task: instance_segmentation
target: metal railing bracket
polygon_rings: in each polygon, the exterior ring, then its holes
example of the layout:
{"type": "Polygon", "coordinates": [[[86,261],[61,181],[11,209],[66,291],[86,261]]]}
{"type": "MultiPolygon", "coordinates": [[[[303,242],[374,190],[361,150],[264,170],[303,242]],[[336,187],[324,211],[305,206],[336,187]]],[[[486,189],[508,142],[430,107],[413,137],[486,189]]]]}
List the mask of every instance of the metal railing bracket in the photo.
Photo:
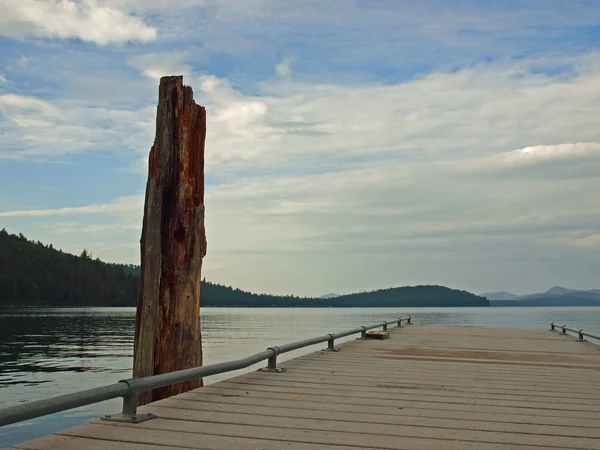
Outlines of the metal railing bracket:
{"type": "Polygon", "coordinates": [[[266,349],[272,351],[272,355],[268,359],[268,367],[258,369],[258,371],[265,372],[272,372],[279,373],[284,372],[288,369],[282,368],[277,368],[277,357],[281,352],[281,348],[274,346],[266,349]]]}
{"type": "Polygon", "coordinates": [[[326,342],[328,342],[328,347],[324,349],[322,350],[324,351],[340,352],[340,349],[335,347],[335,333],[329,333],[330,339],[326,342]]]}

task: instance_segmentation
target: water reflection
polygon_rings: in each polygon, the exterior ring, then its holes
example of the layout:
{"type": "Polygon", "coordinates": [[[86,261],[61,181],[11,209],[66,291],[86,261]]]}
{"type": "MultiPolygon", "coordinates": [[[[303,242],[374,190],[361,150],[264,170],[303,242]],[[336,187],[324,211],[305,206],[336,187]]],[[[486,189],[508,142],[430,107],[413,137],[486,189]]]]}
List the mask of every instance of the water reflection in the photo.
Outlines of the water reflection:
{"type": "MultiPolygon", "coordinates": [[[[77,309],[17,310],[4,311],[0,316],[0,389],[21,384],[34,385],[56,381],[56,372],[77,373],[85,372],[106,373],[130,373],[134,320],[135,309],[131,308],[127,310],[77,309]]],[[[19,392],[13,392],[11,396],[20,397],[19,392]]]]}

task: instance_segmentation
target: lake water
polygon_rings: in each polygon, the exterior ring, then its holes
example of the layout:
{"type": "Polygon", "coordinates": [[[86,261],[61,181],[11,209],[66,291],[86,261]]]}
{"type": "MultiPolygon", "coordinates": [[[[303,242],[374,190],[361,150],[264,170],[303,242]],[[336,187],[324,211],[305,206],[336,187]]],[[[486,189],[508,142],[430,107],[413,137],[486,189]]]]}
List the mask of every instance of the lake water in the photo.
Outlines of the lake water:
{"type": "MultiPolygon", "coordinates": [[[[131,376],[135,314],[135,308],[29,309],[0,309],[0,407],[113,383],[131,376]]],[[[546,330],[552,321],[600,333],[600,307],[560,308],[348,308],[300,309],[202,308],[202,327],[205,365],[240,358],[272,346],[404,316],[412,314],[414,324],[439,324],[531,329],[546,330]]],[[[120,411],[121,401],[116,399],[109,401],[0,428],[0,448],[96,419],[105,414],[120,411]]],[[[210,384],[246,371],[257,370],[259,365],[241,371],[205,378],[205,384],[210,384]]],[[[319,345],[280,356],[280,361],[323,348],[324,344],[319,345]]]]}

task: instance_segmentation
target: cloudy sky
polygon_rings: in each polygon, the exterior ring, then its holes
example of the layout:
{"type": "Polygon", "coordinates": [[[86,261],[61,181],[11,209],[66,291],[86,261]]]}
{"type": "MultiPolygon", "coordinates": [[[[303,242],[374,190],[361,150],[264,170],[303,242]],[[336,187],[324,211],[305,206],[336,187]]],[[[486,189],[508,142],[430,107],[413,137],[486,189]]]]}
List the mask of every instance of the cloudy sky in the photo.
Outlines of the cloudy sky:
{"type": "Polygon", "coordinates": [[[600,26],[600,9],[595,1],[561,0],[483,1],[319,0],[0,0],[0,227],[78,254],[84,248],[104,260],[138,264],[147,157],[153,141],[158,82],[162,75],[182,74],[208,112],[206,155],[208,253],[204,265],[205,278],[252,291],[317,295],[414,284],[439,284],[479,292],[504,289],[519,293],[542,291],[556,284],[577,288],[600,288],[600,26]]]}

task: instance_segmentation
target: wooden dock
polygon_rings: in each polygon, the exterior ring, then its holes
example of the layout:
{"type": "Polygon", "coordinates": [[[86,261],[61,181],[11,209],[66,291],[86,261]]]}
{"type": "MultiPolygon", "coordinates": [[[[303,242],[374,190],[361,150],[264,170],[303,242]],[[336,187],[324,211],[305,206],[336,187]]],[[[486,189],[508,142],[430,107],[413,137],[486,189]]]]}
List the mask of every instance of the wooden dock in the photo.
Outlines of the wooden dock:
{"type": "Polygon", "coordinates": [[[481,328],[414,325],[390,329],[390,340],[354,340],[341,345],[341,352],[320,351],[280,364],[288,370],[282,373],[254,372],[154,403],[138,411],[154,413],[158,418],[137,424],[97,421],[15,446],[19,449],[101,450],[218,449],[381,449],[600,449],[600,346],[554,332],[481,328]]]}

